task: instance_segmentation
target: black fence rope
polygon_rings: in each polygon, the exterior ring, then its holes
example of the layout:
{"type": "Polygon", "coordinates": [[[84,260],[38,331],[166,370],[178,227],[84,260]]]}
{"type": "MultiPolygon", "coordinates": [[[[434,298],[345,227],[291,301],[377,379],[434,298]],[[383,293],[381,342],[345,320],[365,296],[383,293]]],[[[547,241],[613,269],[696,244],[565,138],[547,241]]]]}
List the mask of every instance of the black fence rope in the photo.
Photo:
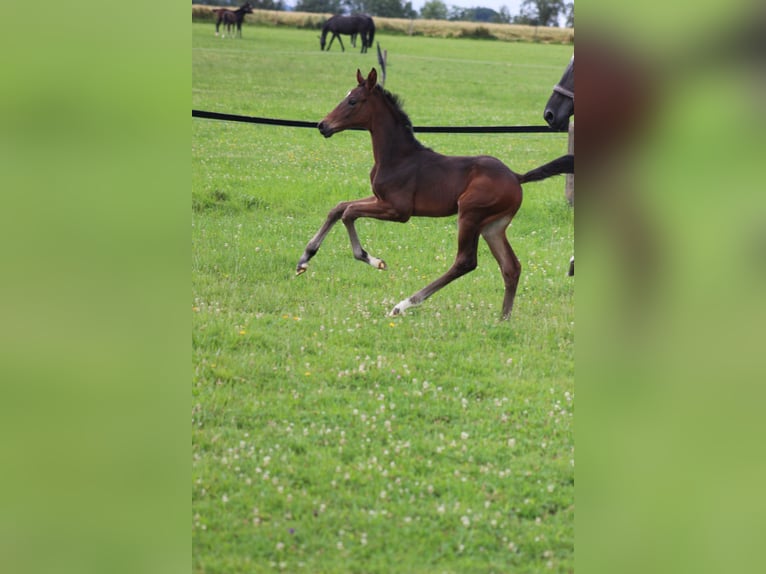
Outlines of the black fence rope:
{"type": "MultiPolygon", "coordinates": [[[[564,133],[568,130],[555,130],[547,126],[537,126],[413,126],[414,132],[425,133],[564,133]]],[[[316,129],[317,122],[275,119],[204,111],[192,109],[192,116],[201,118],[217,120],[281,126],[289,127],[312,128],[316,129]]]]}

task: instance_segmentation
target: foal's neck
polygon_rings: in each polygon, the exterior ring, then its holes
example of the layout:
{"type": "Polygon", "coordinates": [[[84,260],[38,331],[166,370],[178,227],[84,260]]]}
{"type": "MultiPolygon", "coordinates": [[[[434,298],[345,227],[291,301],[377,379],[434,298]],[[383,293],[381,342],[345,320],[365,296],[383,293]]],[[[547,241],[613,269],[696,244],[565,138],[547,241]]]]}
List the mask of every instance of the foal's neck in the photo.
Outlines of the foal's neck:
{"type": "Polygon", "coordinates": [[[382,102],[382,111],[374,115],[369,130],[371,134],[374,159],[377,165],[395,164],[409,157],[415,150],[422,149],[422,145],[414,137],[411,126],[403,124],[386,102],[382,102]]]}

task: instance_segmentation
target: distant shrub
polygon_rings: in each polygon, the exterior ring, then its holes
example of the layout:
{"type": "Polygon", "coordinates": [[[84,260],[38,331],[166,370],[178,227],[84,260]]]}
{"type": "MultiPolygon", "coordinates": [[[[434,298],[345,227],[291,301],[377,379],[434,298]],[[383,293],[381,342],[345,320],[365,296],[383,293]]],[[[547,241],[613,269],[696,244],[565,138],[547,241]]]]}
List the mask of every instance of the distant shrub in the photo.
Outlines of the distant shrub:
{"type": "Polygon", "coordinates": [[[192,21],[214,21],[215,19],[214,14],[211,7],[205,6],[196,5],[192,5],[192,21]]]}
{"type": "Polygon", "coordinates": [[[469,29],[465,28],[461,29],[459,37],[463,38],[482,39],[497,40],[497,37],[493,35],[489,29],[483,26],[478,26],[469,29]]]}

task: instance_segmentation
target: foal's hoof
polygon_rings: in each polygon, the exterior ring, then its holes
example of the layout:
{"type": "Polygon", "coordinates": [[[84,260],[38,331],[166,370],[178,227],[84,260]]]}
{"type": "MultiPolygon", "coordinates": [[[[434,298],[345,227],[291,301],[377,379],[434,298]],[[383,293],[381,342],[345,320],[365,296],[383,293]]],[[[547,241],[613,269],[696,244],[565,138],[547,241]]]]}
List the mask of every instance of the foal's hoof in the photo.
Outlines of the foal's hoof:
{"type": "Polygon", "coordinates": [[[408,308],[412,306],[410,299],[405,299],[399,303],[390,311],[389,316],[393,317],[395,316],[404,315],[404,311],[408,308]]]}
{"type": "Polygon", "coordinates": [[[297,266],[296,271],[296,276],[300,276],[301,275],[307,271],[307,265],[303,264],[297,266]]]}
{"type": "Polygon", "coordinates": [[[384,261],[375,257],[367,255],[365,252],[363,261],[364,261],[373,267],[379,270],[383,270],[388,269],[384,261]]]}

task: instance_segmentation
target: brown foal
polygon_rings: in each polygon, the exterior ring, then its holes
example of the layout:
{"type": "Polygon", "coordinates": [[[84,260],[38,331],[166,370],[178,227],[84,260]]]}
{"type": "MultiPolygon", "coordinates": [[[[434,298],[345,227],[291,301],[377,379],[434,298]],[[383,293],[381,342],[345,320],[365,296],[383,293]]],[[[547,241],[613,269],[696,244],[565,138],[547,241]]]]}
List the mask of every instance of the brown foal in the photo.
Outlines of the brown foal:
{"type": "Polygon", "coordinates": [[[309,261],[317,252],[325,237],[338,220],[342,221],[348,232],[354,257],[379,269],[386,269],[386,262],[368,254],[361,246],[354,223],[357,218],[368,217],[389,221],[406,222],[413,216],[440,217],[458,214],[458,251],[455,261],[446,273],[395,306],[389,315],[403,314],[406,309],[420,303],[451,282],[476,268],[479,236],[485,239],[502,272],[505,288],[501,318],[508,318],[511,313],[522,267],[506,238],[506,229],[522,203],[521,183],[542,179],[562,172],[556,160],[523,175],[516,174],[498,159],[488,156],[444,156],[425,147],[414,138],[411,122],[395,96],[377,84],[377,73],[374,67],[366,78],[357,70],[358,85],[317,126],[326,138],[349,128],[365,129],[371,132],[374,162],[370,175],[373,195],[360,200],[341,202],[329,212],[327,219],[308,244],[297,266],[297,274],[305,273],[309,261]]]}

